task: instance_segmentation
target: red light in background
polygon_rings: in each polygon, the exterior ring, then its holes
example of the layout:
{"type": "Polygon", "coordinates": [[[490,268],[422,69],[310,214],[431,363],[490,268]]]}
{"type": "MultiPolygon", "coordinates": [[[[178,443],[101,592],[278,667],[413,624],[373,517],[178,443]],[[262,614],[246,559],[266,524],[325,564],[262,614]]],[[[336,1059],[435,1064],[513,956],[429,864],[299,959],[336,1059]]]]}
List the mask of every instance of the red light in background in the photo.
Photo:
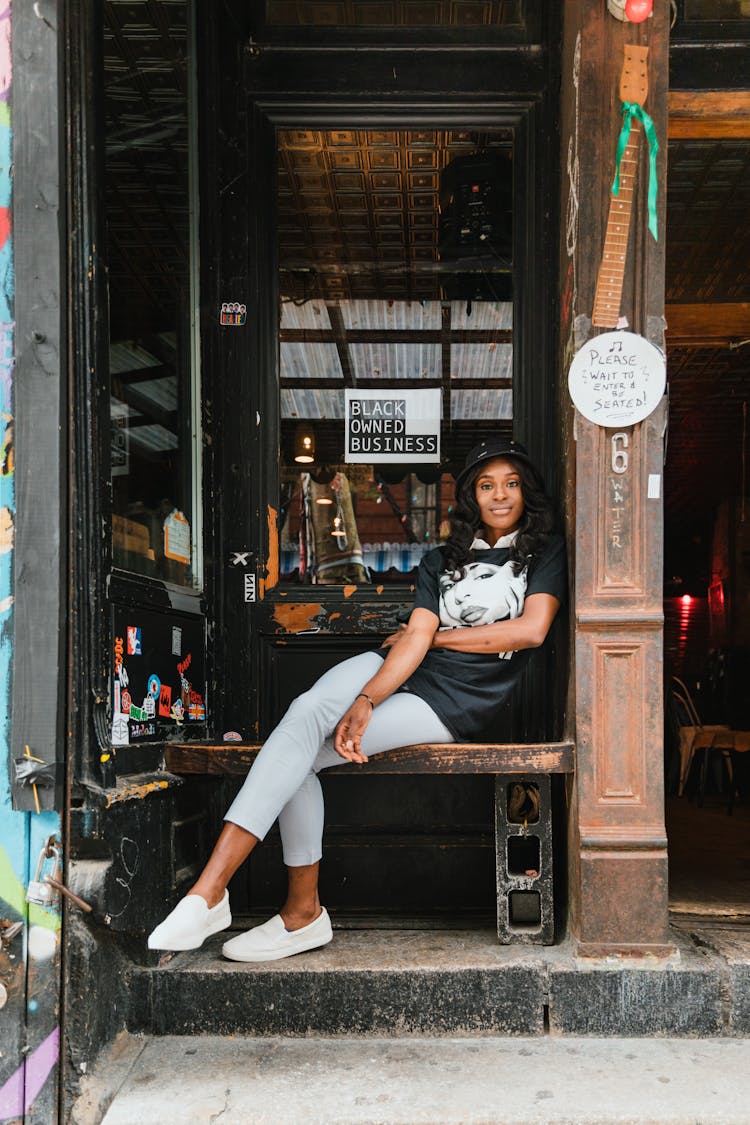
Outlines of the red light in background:
{"type": "Polygon", "coordinates": [[[689,605],[693,600],[691,596],[687,594],[681,596],[681,600],[684,605],[689,605]]]}

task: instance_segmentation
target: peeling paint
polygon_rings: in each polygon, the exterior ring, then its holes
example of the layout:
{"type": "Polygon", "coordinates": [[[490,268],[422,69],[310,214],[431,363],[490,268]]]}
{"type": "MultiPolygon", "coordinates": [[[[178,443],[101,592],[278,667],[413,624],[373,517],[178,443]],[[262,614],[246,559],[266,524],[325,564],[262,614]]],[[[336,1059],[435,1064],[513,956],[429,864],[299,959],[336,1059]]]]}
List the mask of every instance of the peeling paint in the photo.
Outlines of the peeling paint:
{"type": "Polygon", "coordinates": [[[130,799],[142,799],[154,792],[167,789],[170,783],[165,780],[155,780],[150,782],[130,784],[126,784],[114,791],[108,793],[105,807],[109,808],[113,805],[130,799]]]}
{"type": "Polygon", "coordinates": [[[279,539],[277,527],[278,515],[277,509],[269,504],[267,508],[267,519],[269,551],[265,566],[265,576],[260,578],[260,595],[261,601],[265,596],[266,592],[272,589],[279,583],[279,539]]]}
{"type": "Polygon", "coordinates": [[[381,595],[384,589],[384,585],[379,585],[377,586],[376,587],[376,594],[381,595]]]}
{"type": "Polygon", "coordinates": [[[0,445],[0,476],[8,477],[13,475],[15,466],[14,461],[13,430],[13,416],[3,412],[2,420],[6,425],[6,429],[0,445]]]}
{"type": "Polygon", "coordinates": [[[320,603],[289,603],[282,605],[275,605],[273,619],[275,623],[288,633],[298,633],[319,628],[320,618],[324,613],[324,606],[320,603]]]}
{"type": "Polygon", "coordinates": [[[0,508],[0,553],[7,553],[11,551],[13,547],[14,537],[14,525],[13,514],[7,506],[0,508]]]}
{"type": "Polygon", "coordinates": [[[343,592],[345,597],[349,598],[357,591],[358,587],[355,585],[348,585],[344,587],[343,592]]]}
{"type": "Polygon", "coordinates": [[[380,607],[364,607],[359,617],[359,622],[374,622],[379,624],[383,622],[383,615],[380,607]]]}

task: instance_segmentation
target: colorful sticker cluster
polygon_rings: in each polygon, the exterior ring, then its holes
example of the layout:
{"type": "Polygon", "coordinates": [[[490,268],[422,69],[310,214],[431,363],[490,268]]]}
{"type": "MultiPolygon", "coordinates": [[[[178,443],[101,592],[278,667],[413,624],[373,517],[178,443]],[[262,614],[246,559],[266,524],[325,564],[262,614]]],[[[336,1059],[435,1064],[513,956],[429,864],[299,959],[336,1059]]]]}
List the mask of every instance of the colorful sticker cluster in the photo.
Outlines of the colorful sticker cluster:
{"type": "MultiPolygon", "coordinates": [[[[125,657],[143,657],[142,627],[127,625],[124,637],[118,635],[114,640],[114,673],[111,739],[114,746],[129,744],[132,739],[150,737],[156,734],[156,718],[182,723],[186,718],[190,721],[205,721],[205,706],[202,694],[194,690],[187,674],[193,662],[190,652],[175,665],[180,684],[179,695],[173,698],[173,685],[164,682],[154,671],[147,676],[147,691],[140,704],[133,699],[129,676],[124,661],[125,657]]],[[[176,626],[172,632],[173,655],[179,655],[181,630],[176,626]]]]}

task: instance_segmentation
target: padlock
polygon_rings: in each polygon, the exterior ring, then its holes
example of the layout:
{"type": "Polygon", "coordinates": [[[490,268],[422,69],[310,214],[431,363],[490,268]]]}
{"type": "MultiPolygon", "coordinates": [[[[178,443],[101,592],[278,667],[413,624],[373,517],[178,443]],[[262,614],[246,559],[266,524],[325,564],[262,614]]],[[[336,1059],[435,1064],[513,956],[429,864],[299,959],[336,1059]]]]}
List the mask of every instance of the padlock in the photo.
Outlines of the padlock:
{"type": "Polygon", "coordinates": [[[26,899],[27,903],[48,907],[54,902],[57,893],[56,889],[46,882],[43,870],[46,861],[50,859],[54,861],[49,874],[59,881],[61,876],[60,854],[57,848],[48,844],[41,849],[36,870],[36,878],[29,882],[26,893],[26,899]]]}

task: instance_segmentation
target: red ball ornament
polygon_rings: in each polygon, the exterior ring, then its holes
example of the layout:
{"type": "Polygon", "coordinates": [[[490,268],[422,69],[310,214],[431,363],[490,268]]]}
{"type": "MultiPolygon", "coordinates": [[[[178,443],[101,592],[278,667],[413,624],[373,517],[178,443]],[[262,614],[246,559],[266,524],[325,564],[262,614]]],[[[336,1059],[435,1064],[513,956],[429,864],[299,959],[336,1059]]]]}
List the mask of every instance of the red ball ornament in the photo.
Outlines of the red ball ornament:
{"type": "Polygon", "coordinates": [[[653,0],[626,0],[625,7],[625,14],[628,20],[634,23],[641,23],[652,15],[653,7],[653,0]]]}

